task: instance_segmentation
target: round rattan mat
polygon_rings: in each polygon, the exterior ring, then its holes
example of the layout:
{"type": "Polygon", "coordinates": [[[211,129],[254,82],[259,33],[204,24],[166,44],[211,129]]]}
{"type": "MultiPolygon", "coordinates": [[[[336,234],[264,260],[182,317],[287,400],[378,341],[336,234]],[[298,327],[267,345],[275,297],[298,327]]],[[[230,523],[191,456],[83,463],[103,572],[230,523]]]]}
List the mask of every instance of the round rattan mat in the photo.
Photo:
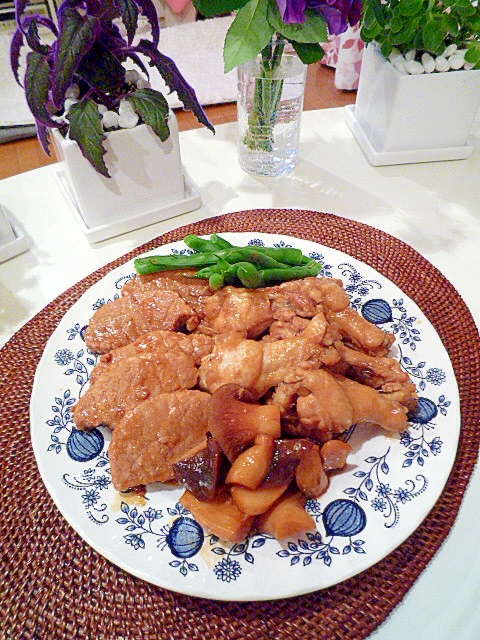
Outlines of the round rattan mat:
{"type": "Polygon", "coordinates": [[[2,553],[1,579],[0,638],[14,640],[79,640],[240,639],[365,639],[402,599],[445,539],[454,521],[477,458],[480,436],[480,361],[478,332],[470,313],[456,291],[440,272],[409,246],[377,229],[330,214],[297,210],[256,210],[229,214],[191,224],[169,232],[93,273],[58,297],[14,335],[0,352],[0,473],[2,492],[0,542],[2,553]],[[387,558],[355,577],[333,587],[304,596],[270,602],[246,603],[209,601],[170,592],[141,581],[118,568],[91,549],[64,520],[45,489],[36,466],[29,435],[29,402],[35,369],[48,339],[67,309],[92,285],[112,268],[153,247],[184,238],[187,233],[206,234],[224,231],[249,231],[281,233],[312,240],[337,249],[371,265],[415,300],[435,327],[449,353],[458,382],[461,400],[462,427],[457,457],[444,492],[423,524],[387,558]]]}

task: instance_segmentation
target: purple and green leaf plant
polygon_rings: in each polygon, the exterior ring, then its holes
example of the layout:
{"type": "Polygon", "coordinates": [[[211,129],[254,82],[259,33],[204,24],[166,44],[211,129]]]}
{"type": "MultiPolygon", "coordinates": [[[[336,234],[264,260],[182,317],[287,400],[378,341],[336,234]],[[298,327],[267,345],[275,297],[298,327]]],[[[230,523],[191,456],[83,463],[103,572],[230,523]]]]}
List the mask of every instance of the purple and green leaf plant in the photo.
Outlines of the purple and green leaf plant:
{"type": "Polygon", "coordinates": [[[103,105],[109,110],[117,110],[121,100],[127,100],[142,122],[150,126],[155,134],[163,141],[169,137],[169,105],[164,95],[159,91],[149,88],[139,88],[126,81],[127,61],[132,62],[149,80],[150,76],[147,65],[158,72],[171,92],[176,91],[185,109],[192,110],[199,122],[215,132],[197,98],[194,90],[187,82],[173,60],[160,52],[160,29],[157,13],[152,0],[64,0],[57,11],[58,25],[48,16],[26,13],[27,0],[15,0],[16,29],[11,40],[10,57],[12,70],[18,84],[24,88],[27,103],[35,121],[38,138],[45,152],[50,155],[50,130],[56,128],[77,142],[83,154],[96,170],[106,177],[111,177],[104,158],[106,151],[103,143],[106,138],[98,105],[103,105]],[[70,107],[66,119],[60,118],[64,113],[67,93],[72,84],[79,87],[79,98],[70,107]],[[140,14],[144,16],[149,26],[149,38],[143,37],[136,42],[140,14]],[[28,48],[23,78],[20,76],[23,48],[28,48]],[[123,23],[123,30],[117,25],[123,23]]]}

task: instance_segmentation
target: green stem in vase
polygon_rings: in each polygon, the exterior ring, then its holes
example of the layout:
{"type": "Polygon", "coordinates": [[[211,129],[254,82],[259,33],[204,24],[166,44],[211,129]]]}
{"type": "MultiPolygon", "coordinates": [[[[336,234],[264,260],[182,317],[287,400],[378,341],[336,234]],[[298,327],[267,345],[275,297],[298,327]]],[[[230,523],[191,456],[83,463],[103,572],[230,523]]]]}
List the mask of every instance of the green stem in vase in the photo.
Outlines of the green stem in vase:
{"type": "Polygon", "coordinates": [[[244,140],[245,145],[254,150],[272,152],[274,143],[274,129],[283,88],[283,79],[276,77],[281,62],[285,44],[284,39],[278,39],[269,43],[261,52],[261,63],[260,76],[255,79],[254,97],[251,112],[248,118],[248,128],[244,140]]]}

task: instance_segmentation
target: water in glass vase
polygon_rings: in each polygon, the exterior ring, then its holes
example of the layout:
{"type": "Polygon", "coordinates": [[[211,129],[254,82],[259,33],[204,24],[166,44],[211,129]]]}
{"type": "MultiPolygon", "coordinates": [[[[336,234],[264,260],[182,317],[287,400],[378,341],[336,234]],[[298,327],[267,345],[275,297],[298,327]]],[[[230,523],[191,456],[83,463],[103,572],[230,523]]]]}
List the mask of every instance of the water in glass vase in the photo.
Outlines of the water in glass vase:
{"type": "Polygon", "coordinates": [[[275,68],[269,68],[260,56],[238,68],[238,81],[237,114],[239,134],[238,147],[240,165],[247,172],[255,175],[272,176],[279,176],[290,172],[295,166],[298,151],[306,72],[306,66],[293,54],[283,54],[279,63],[275,68]]]}

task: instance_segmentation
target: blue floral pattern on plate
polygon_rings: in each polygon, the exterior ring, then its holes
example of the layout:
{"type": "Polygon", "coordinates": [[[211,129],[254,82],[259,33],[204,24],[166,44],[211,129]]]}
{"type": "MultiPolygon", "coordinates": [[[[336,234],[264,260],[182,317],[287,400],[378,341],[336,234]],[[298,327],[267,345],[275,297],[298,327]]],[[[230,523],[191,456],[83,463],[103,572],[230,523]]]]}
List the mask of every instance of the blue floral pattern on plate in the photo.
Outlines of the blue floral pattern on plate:
{"type": "MultiPolygon", "coordinates": [[[[317,524],[317,531],[283,544],[263,534],[252,535],[240,543],[226,544],[201,527],[178,501],[182,490],[160,485],[149,486],[144,495],[133,492],[118,494],[112,487],[108,457],[109,431],[99,428],[85,434],[74,427],[71,408],[87,387],[98,357],[87,350],[83,333],[94,310],[119,296],[122,285],[133,276],[131,262],[113,271],[93,287],[71,308],[51,337],[37,371],[32,398],[32,440],[42,478],[65,517],[79,534],[104,556],[131,573],[153,583],[188,594],[219,599],[246,600],[281,598],[333,585],[379,561],[416,529],[438,498],[453,464],[460,427],[458,391],[450,361],[436,332],[414,302],[378,272],[340,252],[308,241],[264,234],[224,234],[236,244],[295,246],[322,264],[321,276],[341,278],[352,306],[368,320],[393,333],[397,339],[392,352],[416,384],[420,398],[417,408],[409,417],[409,431],[392,437],[374,428],[350,429],[346,435],[353,449],[346,472],[333,476],[328,491],[317,500],[307,500],[306,508],[317,524]]],[[[152,253],[187,253],[184,243],[180,242],[158,249],[152,253]]]]}

